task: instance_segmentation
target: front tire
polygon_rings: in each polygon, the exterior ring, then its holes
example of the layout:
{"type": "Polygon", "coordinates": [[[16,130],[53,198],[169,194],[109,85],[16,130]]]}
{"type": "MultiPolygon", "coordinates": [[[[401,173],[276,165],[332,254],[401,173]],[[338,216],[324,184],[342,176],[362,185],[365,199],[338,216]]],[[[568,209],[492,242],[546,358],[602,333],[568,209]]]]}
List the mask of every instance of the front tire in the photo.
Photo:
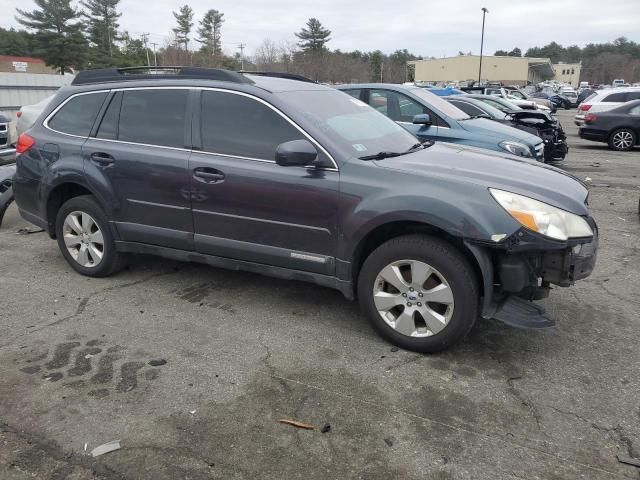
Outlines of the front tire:
{"type": "Polygon", "coordinates": [[[390,240],[376,249],[365,261],[358,279],[358,295],[361,306],[375,330],[391,343],[405,349],[426,353],[434,353],[445,349],[464,338],[471,329],[477,317],[479,300],[478,287],[475,273],[464,256],[455,248],[442,240],[424,235],[407,235],[390,240]]]}
{"type": "Polygon", "coordinates": [[[106,216],[94,197],[90,195],[85,195],[72,198],[63,204],[57,215],[55,228],[58,245],[63,255],[72,268],[83,275],[93,277],[106,277],[120,270],[123,265],[123,255],[116,251],[115,242],[106,216]]]}
{"type": "Polygon", "coordinates": [[[618,151],[627,151],[632,149],[637,143],[637,138],[636,134],[633,130],[625,128],[615,130],[610,134],[608,143],[611,149],[618,151]]]}

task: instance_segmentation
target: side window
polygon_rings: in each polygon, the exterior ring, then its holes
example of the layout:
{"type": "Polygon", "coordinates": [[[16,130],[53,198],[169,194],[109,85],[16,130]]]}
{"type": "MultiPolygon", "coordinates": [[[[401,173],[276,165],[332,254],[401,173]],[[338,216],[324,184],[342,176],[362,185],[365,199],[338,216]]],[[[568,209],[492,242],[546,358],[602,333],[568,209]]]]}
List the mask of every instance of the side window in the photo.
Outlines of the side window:
{"type": "Polygon", "coordinates": [[[627,93],[626,101],[636,100],[640,99],[640,91],[633,91],[627,93]]]}
{"type": "Polygon", "coordinates": [[[386,115],[395,120],[389,113],[388,106],[388,95],[391,93],[389,92],[378,90],[371,90],[369,93],[369,105],[374,108],[381,113],[386,115]]]}
{"type": "Polygon", "coordinates": [[[201,129],[201,135],[204,150],[208,152],[248,158],[274,161],[276,149],[279,144],[293,140],[305,139],[304,135],[274,110],[260,102],[245,96],[223,92],[203,91],[201,99],[201,110],[202,114],[201,129]]]}
{"type": "Polygon", "coordinates": [[[360,99],[361,97],[361,89],[355,89],[351,90],[345,90],[344,92],[353,97],[357,99],[360,99]]]}
{"type": "Polygon", "coordinates": [[[117,92],[112,98],[99,126],[97,134],[97,138],[115,140],[118,138],[118,125],[122,100],[122,92],[117,92]]]}
{"type": "Polygon", "coordinates": [[[629,114],[634,115],[640,115],[640,105],[638,105],[629,110],[629,114]]]}
{"type": "Polygon", "coordinates": [[[408,97],[399,93],[393,91],[372,89],[369,95],[369,104],[374,108],[395,121],[402,122],[412,122],[414,116],[420,114],[431,113],[419,103],[408,97]]]}
{"type": "Polygon", "coordinates": [[[452,101],[450,103],[469,115],[473,117],[484,114],[484,112],[475,106],[466,102],[452,101]]]}
{"type": "Polygon", "coordinates": [[[149,90],[132,90],[123,92],[120,111],[117,140],[152,145],[175,147],[185,147],[185,123],[187,103],[189,89],[151,89],[149,90]]]}
{"type": "Polygon", "coordinates": [[[615,93],[609,95],[603,99],[603,102],[625,102],[626,93],[620,92],[619,93],[615,93]]]}
{"type": "Polygon", "coordinates": [[[430,113],[422,105],[415,101],[410,98],[400,94],[398,94],[399,99],[400,121],[407,122],[412,122],[415,115],[430,113]]]}
{"type": "Polygon", "coordinates": [[[75,96],[72,98],[49,120],[48,125],[51,129],[68,134],[86,137],[90,134],[92,128],[102,104],[107,96],[107,92],[102,92],[75,96]]]}

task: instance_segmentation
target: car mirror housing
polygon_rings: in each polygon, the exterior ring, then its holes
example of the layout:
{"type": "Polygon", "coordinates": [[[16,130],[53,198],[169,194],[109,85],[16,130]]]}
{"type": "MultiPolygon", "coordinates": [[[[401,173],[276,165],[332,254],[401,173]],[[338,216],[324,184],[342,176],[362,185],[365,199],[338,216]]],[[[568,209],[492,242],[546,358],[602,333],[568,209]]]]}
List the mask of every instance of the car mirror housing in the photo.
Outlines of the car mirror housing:
{"type": "Polygon", "coordinates": [[[284,142],[277,147],[275,157],[276,162],[278,165],[287,167],[292,166],[308,166],[313,165],[318,155],[317,149],[312,143],[307,140],[294,140],[292,141],[284,142]]]}
{"type": "Polygon", "coordinates": [[[418,114],[413,117],[413,119],[412,123],[417,125],[421,125],[430,126],[432,123],[431,118],[429,114],[418,114]]]}

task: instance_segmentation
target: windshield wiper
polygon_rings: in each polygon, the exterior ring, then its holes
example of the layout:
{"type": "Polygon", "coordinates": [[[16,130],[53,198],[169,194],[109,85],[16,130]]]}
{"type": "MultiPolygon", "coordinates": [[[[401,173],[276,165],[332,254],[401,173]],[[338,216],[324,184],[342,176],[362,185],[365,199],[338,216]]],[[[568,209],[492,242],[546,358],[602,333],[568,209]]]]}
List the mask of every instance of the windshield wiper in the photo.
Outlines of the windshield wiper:
{"type": "Polygon", "coordinates": [[[407,154],[432,146],[435,142],[428,140],[424,142],[419,142],[415,144],[408,149],[403,152],[398,152],[382,151],[375,154],[361,157],[358,158],[361,160],[382,160],[380,159],[395,157],[407,154]]]}
{"type": "Polygon", "coordinates": [[[375,154],[366,156],[359,157],[360,160],[379,160],[387,158],[396,157],[404,154],[403,153],[386,151],[382,151],[375,154]]]}

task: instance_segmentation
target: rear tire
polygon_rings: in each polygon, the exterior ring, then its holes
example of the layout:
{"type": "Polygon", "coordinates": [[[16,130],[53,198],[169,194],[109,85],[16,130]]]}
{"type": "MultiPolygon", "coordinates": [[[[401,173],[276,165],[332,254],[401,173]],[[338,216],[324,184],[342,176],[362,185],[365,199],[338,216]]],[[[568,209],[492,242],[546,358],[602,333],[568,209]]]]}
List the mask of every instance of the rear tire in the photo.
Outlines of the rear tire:
{"type": "Polygon", "coordinates": [[[465,337],[474,324],[478,314],[479,296],[476,276],[467,259],[455,248],[442,240],[424,235],[407,235],[390,240],[379,247],[365,260],[358,279],[358,295],[361,306],[372,326],[380,335],[391,343],[405,349],[425,353],[433,353],[446,349],[465,337]]]}
{"type": "Polygon", "coordinates": [[[637,143],[638,139],[636,134],[633,130],[626,128],[621,128],[611,132],[608,142],[610,148],[617,151],[627,151],[632,149],[637,143]]]}
{"type": "Polygon", "coordinates": [[[72,268],[83,275],[93,277],[105,277],[117,272],[124,266],[124,255],[116,251],[115,242],[107,217],[94,197],[90,195],[85,195],[72,198],[63,204],[57,214],[55,229],[58,245],[63,255],[72,268]]]}

